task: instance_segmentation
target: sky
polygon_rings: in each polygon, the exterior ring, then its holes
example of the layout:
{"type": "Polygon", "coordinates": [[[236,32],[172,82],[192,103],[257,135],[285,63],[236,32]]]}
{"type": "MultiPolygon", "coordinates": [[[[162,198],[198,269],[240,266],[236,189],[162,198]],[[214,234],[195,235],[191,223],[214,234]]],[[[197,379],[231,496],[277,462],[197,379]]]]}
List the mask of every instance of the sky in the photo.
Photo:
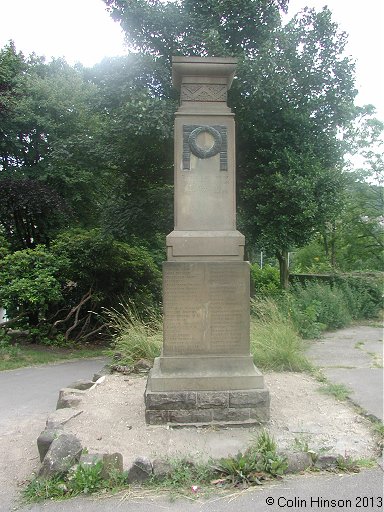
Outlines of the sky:
{"type": "MultiPolygon", "coordinates": [[[[34,52],[38,55],[45,55],[48,59],[52,57],[65,57],[70,64],[80,62],[86,66],[92,66],[106,56],[126,55],[127,49],[124,43],[124,36],[118,24],[112,21],[102,0],[0,0],[0,47],[4,46],[10,39],[14,40],[17,49],[27,55],[34,52]]],[[[362,2],[355,0],[290,0],[288,16],[291,16],[306,6],[320,10],[324,5],[328,5],[341,29],[349,34],[347,53],[356,59],[356,84],[359,91],[356,104],[372,103],[377,108],[377,116],[384,122],[384,67],[383,63],[384,39],[384,0],[366,0],[362,2]]]]}

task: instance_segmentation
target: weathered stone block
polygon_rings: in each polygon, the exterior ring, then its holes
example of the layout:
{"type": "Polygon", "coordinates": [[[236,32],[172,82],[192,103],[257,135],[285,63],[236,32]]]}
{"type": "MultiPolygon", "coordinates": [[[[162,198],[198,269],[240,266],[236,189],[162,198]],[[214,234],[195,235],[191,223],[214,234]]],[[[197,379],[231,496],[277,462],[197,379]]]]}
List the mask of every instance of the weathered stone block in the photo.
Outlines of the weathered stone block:
{"type": "Polygon", "coordinates": [[[287,473],[298,473],[304,471],[313,465],[313,461],[309,453],[303,452],[298,452],[296,453],[284,453],[280,454],[287,458],[287,462],[288,466],[286,472],[287,473]]]}
{"type": "Polygon", "coordinates": [[[71,384],[67,386],[67,388],[79,390],[83,390],[83,391],[87,390],[93,386],[94,386],[95,382],[91,380],[78,380],[71,383],[71,384]]]}
{"type": "Polygon", "coordinates": [[[236,391],[229,392],[229,407],[234,408],[242,408],[247,407],[252,408],[265,403],[269,400],[269,392],[265,389],[256,390],[236,391]]]}
{"type": "Polygon", "coordinates": [[[60,427],[51,429],[47,429],[42,432],[39,436],[37,440],[37,445],[41,462],[42,462],[52,443],[57,437],[63,433],[61,426],[60,427]]]}
{"type": "Polygon", "coordinates": [[[180,409],[191,409],[196,407],[196,392],[171,392],[167,393],[155,392],[150,392],[145,395],[146,405],[147,409],[163,410],[180,409]]]}
{"type": "Polygon", "coordinates": [[[152,464],[150,460],[146,457],[138,457],[133,463],[132,467],[128,470],[128,483],[137,482],[143,482],[151,477],[153,469],[152,468],[152,464]]]}
{"type": "Polygon", "coordinates": [[[66,472],[73,464],[79,460],[82,450],[81,444],[78,438],[72,434],[67,434],[63,433],[58,438],[54,439],[47,453],[44,458],[42,465],[39,472],[39,476],[46,477],[50,477],[57,474],[66,472]]]}
{"type": "Polygon", "coordinates": [[[212,411],[213,415],[213,421],[234,422],[248,421],[250,418],[250,409],[248,408],[238,409],[228,408],[226,409],[215,409],[212,411]]]}
{"type": "Polygon", "coordinates": [[[251,408],[250,411],[250,418],[255,420],[260,423],[265,423],[269,421],[270,417],[270,413],[269,400],[268,402],[255,408],[251,408]]]}
{"type": "Polygon", "coordinates": [[[62,388],[59,393],[59,398],[57,404],[56,409],[70,408],[79,406],[82,400],[82,399],[86,392],[82,390],[79,390],[67,388],[62,388]]]}
{"type": "Polygon", "coordinates": [[[226,391],[218,392],[197,392],[197,407],[201,409],[222,408],[229,408],[229,393],[226,391]]]}
{"type": "Polygon", "coordinates": [[[121,453],[115,452],[110,454],[108,453],[103,454],[103,463],[102,478],[108,478],[114,473],[121,473],[124,471],[123,466],[123,457],[121,453]]]}
{"type": "Polygon", "coordinates": [[[168,422],[168,411],[162,410],[152,410],[146,409],[145,414],[146,423],[150,425],[156,425],[167,424],[168,422]]]}
{"type": "Polygon", "coordinates": [[[153,475],[159,478],[164,478],[168,476],[172,473],[172,467],[169,461],[160,459],[155,459],[152,464],[153,468],[153,475]]]}
{"type": "Polygon", "coordinates": [[[168,411],[168,421],[171,423],[189,423],[187,424],[194,423],[210,423],[212,420],[212,410],[204,409],[199,410],[195,409],[193,410],[178,410],[168,411]]]}
{"type": "Polygon", "coordinates": [[[59,427],[65,424],[70,420],[75,417],[79,415],[84,411],[80,410],[76,410],[68,408],[63,409],[59,409],[49,415],[46,422],[46,428],[51,430],[59,427]]]}

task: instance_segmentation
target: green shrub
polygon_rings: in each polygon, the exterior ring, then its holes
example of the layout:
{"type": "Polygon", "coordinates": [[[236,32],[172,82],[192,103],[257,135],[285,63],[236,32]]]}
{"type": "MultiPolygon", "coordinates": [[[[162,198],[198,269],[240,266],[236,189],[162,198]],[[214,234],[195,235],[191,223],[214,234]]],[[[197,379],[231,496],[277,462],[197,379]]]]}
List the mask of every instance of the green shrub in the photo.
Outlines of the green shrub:
{"type": "Polygon", "coordinates": [[[279,271],[276,267],[272,267],[271,265],[264,265],[262,269],[257,263],[251,264],[251,275],[253,282],[255,290],[255,294],[258,296],[274,296],[279,294],[281,290],[280,286],[280,282],[279,271]]]}
{"type": "Polygon", "coordinates": [[[383,306],[383,274],[378,274],[372,277],[364,276],[344,276],[338,279],[337,285],[342,291],[353,319],[359,319],[376,318],[383,306]]]}
{"type": "Polygon", "coordinates": [[[318,335],[323,329],[335,329],[343,327],[349,324],[352,319],[351,314],[348,309],[343,291],[339,287],[317,282],[310,282],[303,286],[293,286],[288,301],[289,305],[288,312],[289,316],[300,334],[304,337],[313,337],[318,335]]]}
{"type": "Polygon", "coordinates": [[[277,303],[271,299],[259,299],[251,301],[251,351],[256,365],[266,369],[281,371],[305,371],[311,368],[310,364],[303,354],[304,350],[303,342],[298,335],[292,322],[289,318],[285,317],[282,311],[278,307],[277,303]]]}
{"type": "Polygon", "coordinates": [[[40,318],[44,316],[52,304],[59,304],[63,299],[64,278],[63,274],[70,264],[63,254],[59,257],[53,254],[43,246],[38,246],[34,249],[28,249],[17,251],[0,259],[0,304],[12,315],[25,315],[29,321],[29,325],[37,325],[40,318]]]}
{"type": "Polygon", "coordinates": [[[305,338],[316,338],[326,329],[336,329],[346,326],[353,320],[376,317],[382,306],[382,300],[380,287],[376,280],[359,278],[352,276],[336,276],[330,276],[330,282],[325,282],[318,280],[312,280],[300,285],[292,285],[290,292],[279,297],[279,307],[286,317],[290,319],[301,336],[305,338]]]}
{"type": "Polygon", "coordinates": [[[89,231],[78,229],[61,234],[52,245],[52,252],[57,255],[66,257],[70,262],[70,267],[67,274],[68,280],[72,283],[71,300],[77,302],[89,289],[93,289],[93,299],[95,307],[116,307],[122,299],[132,301],[139,309],[141,304],[145,307],[151,306],[160,300],[161,292],[161,275],[148,251],[142,247],[132,247],[125,243],[116,241],[112,237],[104,235],[100,230],[94,229],[89,231]]]}

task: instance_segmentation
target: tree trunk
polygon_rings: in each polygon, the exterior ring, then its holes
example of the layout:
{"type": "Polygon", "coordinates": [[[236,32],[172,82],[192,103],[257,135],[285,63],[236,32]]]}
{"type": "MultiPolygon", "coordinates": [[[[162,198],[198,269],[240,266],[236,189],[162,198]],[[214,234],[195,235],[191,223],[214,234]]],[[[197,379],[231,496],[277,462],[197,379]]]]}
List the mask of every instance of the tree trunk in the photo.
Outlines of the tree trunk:
{"type": "Polygon", "coordinates": [[[284,250],[280,251],[276,251],[276,256],[278,260],[279,264],[280,274],[280,285],[282,289],[287,290],[289,286],[289,277],[288,256],[288,252],[287,250],[284,250]]]}

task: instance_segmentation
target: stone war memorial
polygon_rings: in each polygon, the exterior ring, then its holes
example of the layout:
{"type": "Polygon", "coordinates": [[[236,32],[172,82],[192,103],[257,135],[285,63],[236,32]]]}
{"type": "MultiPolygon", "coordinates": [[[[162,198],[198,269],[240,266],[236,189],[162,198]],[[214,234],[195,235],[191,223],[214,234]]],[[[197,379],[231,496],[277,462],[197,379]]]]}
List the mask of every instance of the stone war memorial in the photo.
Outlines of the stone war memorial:
{"type": "Polygon", "coordinates": [[[163,280],[164,334],[162,355],[157,358],[149,375],[145,394],[146,420],[148,424],[160,424],[199,425],[203,424],[244,425],[266,422],[269,418],[269,393],[264,384],[263,376],[254,365],[250,350],[250,264],[244,260],[244,237],[236,228],[235,181],[235,127],[234,116],[227,104],[227,92],[231,86],[236,67],[236,58],[173,57],[173,85],[180,91],[180,106],[175,115],[174,177],[175,183],[175,228],[167,237],[167,260],[163,265],[163,280]]]}

